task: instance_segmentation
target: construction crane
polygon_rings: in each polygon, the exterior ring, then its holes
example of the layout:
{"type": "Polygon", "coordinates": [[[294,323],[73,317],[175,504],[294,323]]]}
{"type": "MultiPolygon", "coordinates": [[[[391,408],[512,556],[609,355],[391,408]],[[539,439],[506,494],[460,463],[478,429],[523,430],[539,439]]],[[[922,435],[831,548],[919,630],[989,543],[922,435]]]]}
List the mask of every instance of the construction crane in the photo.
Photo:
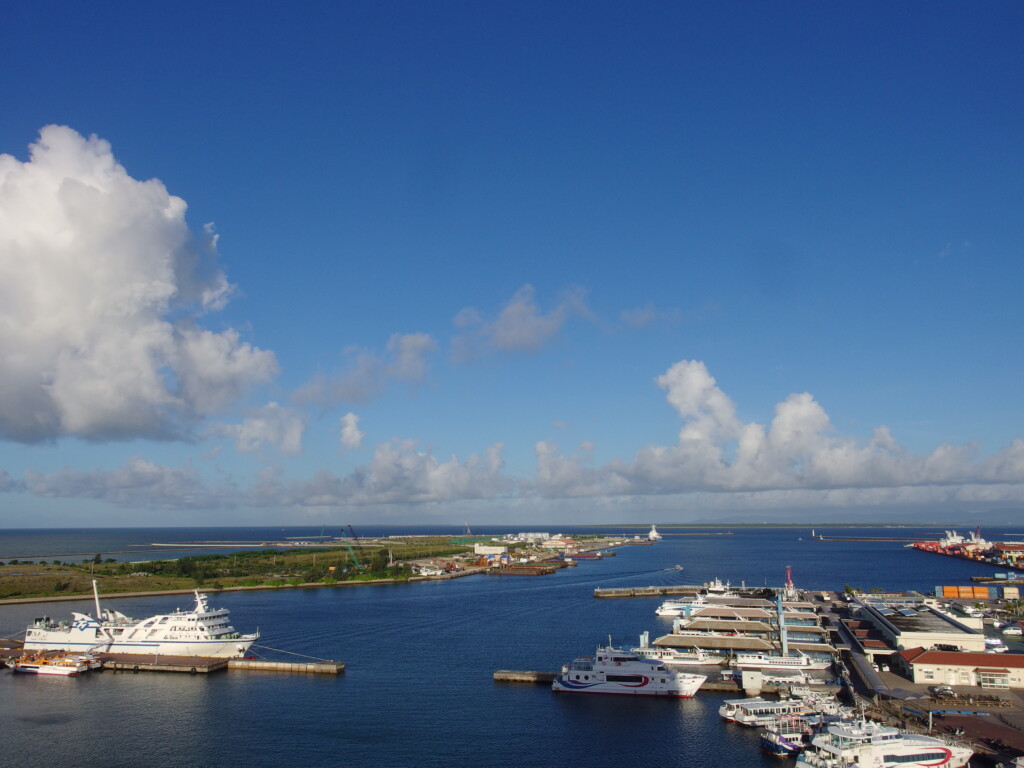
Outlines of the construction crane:
{"type": "MultiPolygon", "coordinates": [[[[362,566],[359,561],[351,544],[349,539],[346,537],[344,540],[349,553],[351,559],[357,569],[362,569],[362,566]]],[[[356,538],[357,544],[359,540],[355,537],[354,530],[352,533],[353,538],[356,538]]],[[[349,526],[350,531],[352,526],[349,526]]]]}

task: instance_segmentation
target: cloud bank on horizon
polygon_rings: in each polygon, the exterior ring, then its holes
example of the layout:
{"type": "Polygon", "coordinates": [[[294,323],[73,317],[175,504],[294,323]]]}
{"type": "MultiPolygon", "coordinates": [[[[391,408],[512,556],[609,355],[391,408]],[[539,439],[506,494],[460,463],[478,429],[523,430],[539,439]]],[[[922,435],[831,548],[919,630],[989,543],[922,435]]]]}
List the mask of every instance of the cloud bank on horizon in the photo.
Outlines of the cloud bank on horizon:
{"type": "MultiPolygon", "coordinates": [[[[348,369],[335,375],[313,374],[291,394],[291,405],[252,405],[247,398],[279,374],[276,354],[243,341],[237,329],[211,330],[202,325],[226,306],[234,289],[217,263],[216,236],[210,226],[198,237],[185,222],[186,204],[155,179],[138,181],[116,162],[108,142],[53,125],[44,127],[26,162],[0,154],[0,438],[22,444],[148,440],[196,443],[227,437],[240,455],[271,447],[287,458],[298,456],[314,420],[328,420],[339,454],[362,451],[368,434],[359,414],[349,411],[339,418],[330,408],[372,401],[395,383],[424,383],[439,341],[427,333],[392,333],[383,353],[351,345],[344,353],[348,369]],[[226,412],[242,412],[239,424],[219,422],[226,412]]],[[[533,477],[513,476],[505,470],[505,442],[480,447],[466,458],[440,457],[418,440],[399,436],[375,443],[368,461],[346,473],[320,470],[305,478],[293,477],[277,466],[265,466],[249,484],[227,475],[211,479],[190,462],[176,468],[137,455],[116,469],[27,471],[19,478],[0,466],[0,491],[51,499],[91,499],[131,508],[204,509],[252,508],[303,509],[356,505],[366,509],[490,502],[507,510],[538,504],[565,510],[568,503],[600,501],[615,511],[655,498],[671,500],[677,509],[877,506],[950,501],[988,503],[1024,502],[1024,441],[1016,440],[988,457],[974,445],[940,445],[926,455],[911,455],[883,425],[866,441],[840,435],[811,393],[794,393],[776,405],[770,424],[741,421],[736,406],[701,361],[683,359],[655,379],[681,424],[673,445],[647,445],[630,458],[594,463],[594,441],[584,441],[568,456],[551,440],[535,441],[533,477]]],[[[465,308],[456,313],[449,357],[459,365],[486,364],[483,353],[532,353],[555,340],[571,318],[597,319],[580,287],[567,290],[551,310],[542,309],[531,286],[524,285],[491,320],[478,309],[465,308]]],[[[621,314],[628,327],[644,328],[660,313],[650,305],[621,314]]]]}

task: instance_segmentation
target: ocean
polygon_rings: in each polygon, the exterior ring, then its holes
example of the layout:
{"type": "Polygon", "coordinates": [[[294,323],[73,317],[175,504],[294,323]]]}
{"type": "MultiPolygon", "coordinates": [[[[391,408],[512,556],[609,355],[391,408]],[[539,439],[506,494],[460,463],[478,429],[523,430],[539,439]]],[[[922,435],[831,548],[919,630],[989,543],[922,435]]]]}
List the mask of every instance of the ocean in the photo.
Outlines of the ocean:
{"type": "MultiPolygon", "coordinates": [[[[496,768],[565,765],[608,766],[776,766],[778,761],[758,754],[758,731],[720,722],[717,713],[723,694],[701,693],[689,701],[554,694],[547,687],[493,682],[497,669],[552,671],[610,638],[618,645],[634,645],[643,630],[656,637],[669,631],[671,622],[653,615],[661,598],[595,599],[594,588],[701,583],[717,577],[735,584],[780,586],[790,565],[796,586],[810,589],[873,588],[932,592],[936,585],[969,584],[968,576],[990,573],[994,568],[904,549],[901,541],[812,541],[809,527],[718,530],[664,528],[665,538],[653,546],[622,546],[614,556],[541,577],[476,576],[431,583],[213,594],[211,604],[231,609],[232,623],[242,632],[260,629],[259,647],[347,663],[345,675],[327,676],[231,671],[204,676],[104,672],[65,680],[0,672],[1,766],[162,766],[270,768],[280,766],[443,766],[483,764],[496,768]]],[[[125,552],[135,543],[274,539],[319,535],[319,528],[165,529],[0,532],[0,561],[19,556],[125,552]]],[[[0,606],[0,636],[17,636],[33,617],[91,610],[91,600],[78,602],[0,606]]],[[[115,608],[137,618],[191,604],[186,595],[112,600],[115,608]]],[[[846,537],[936,538],[936,528],[818,529],[819,533],[846,537]]],[[[983,530],[987,538],[1024,540],[1024,529],[983,530]]],[[[365,528],[360,536],[438,530],[365,528]]],[[[256,648],[269,657],[300,659],[256,648]]],[[[480,533],[502,533],[515,529],[486,529],[480,533]]]]}

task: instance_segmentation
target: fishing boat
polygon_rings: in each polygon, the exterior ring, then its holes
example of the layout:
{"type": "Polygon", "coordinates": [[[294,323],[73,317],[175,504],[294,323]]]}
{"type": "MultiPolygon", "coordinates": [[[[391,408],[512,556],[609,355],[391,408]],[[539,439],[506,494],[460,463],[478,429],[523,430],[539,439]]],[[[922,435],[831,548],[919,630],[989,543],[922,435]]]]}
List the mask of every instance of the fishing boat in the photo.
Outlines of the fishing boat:
{"type": "Polygon", "coordinates": [[[763,727],[784,717],[802,716],[813,714],[812,709],[801,699],[789,699],[769,700],[759,697],[725,700],[719,709],[719,715],[726,721],[750,727],[763,727]]]}
{"type": "Polygon", "coordinates": [[[620,694],[685,698],[692,697],[706,680],[706,676],[675,671],[659,661],[642,658],[634,653],[609,646],[598,646],[595,657],[579,657],[569,664],[563,666],[560,673],[552,682],[552,690],[558,692],[620,694]]]}
{"type": "Polygon", "coordinates": [[[180,610],[143,619],[134,619],[114,610],[101,608],[96,582],[92,581],[96,610],[95,617],[82,613],[72,612],[72,621],[54,621],[48,617],[37,618],[26,630],[24,646],[25,650],[51,650],[149,654],[225,658],[242,657],[260,634],[239,634],[229,622],[229,610],[210,608],[207,595],[194,590],[195,606],[189,611],[180,610]]]}
{"type": "Polygon", "coordinates": [[[846,768],[851,765],[869,765],[877,768],[965,768],[974,751],[965,745],[922,734],[911,733],[894,727],[868,721],[862,717],[858,720],[832,723],[815,735],[796,760],[797,768],[846,768]]]}
{"type": "Polygon", "coordinates": [[[41,653],[28,653],[16,659],[12,659],[8,662],[13,672],[57,676],[75,676],[101,667],[102,663],[99,658],[91,654],[77,654],[63,653],[55,655],[45,655],[41,653]]]}

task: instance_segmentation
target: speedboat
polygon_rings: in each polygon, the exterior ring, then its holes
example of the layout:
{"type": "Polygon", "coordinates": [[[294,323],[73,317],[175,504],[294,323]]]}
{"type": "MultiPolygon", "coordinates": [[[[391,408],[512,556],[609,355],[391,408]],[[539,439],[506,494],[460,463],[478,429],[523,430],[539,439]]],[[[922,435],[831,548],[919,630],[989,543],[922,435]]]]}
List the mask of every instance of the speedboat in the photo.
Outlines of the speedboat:
{"type": "Polygon", "coordinates": [[[635,653],[608,646],[598,646],[595,657],[581,657],[564,666],[552,684],[552,691],[576,693],[599,693],[687,698],[693,696],[706,679],[706,676],[681,672],[670,669],[660,661],[642,658],[635,653]]]}
{"type": "Polygon", "coordinates": [[[845,768],[851,765],[869,765],[875,768],[965,768],[974,751],[965,745],[922,734],[911,733],[897,728],[868,721],[862,717],[857,721],[832,723],[816,735],[798,757],[796,763],[797,768],[845,768]]]}
{"type": "Polygon", "coordinates": [[[239,634],[229,622],[229,610],[210,608],[207,595],[194,590],[195,606],[189,611],[177,610],[143,619],[134,619],[114,610],[101,608],[96,584],[93,580],[96,615],[72,612],[73,621],[56,622],[47,617],[37,618],[26,630],[24,646],[25,650],[51,650],[149,654],[225,658],[242,657],[260,634],[239,634]]]}

